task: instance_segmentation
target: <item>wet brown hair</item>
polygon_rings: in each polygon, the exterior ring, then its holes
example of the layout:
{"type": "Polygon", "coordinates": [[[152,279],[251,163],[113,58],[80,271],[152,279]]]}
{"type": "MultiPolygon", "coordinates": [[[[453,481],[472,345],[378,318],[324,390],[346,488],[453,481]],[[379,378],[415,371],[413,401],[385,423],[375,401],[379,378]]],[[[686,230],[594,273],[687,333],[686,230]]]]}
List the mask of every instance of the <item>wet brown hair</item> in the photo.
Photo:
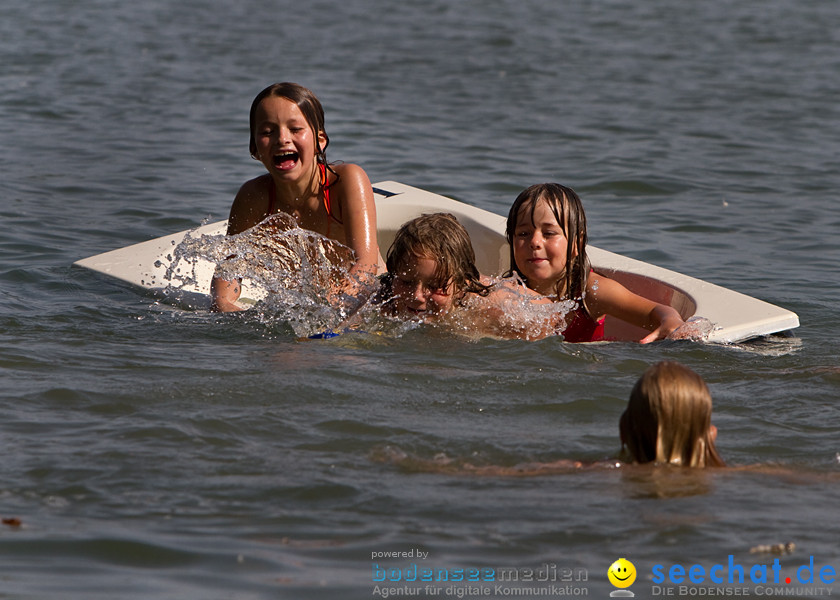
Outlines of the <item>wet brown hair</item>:
{"type": "Polygon", "coordinates": [[[621,417],[619,427],[623,447],[630,460],[639,463],[653,462],[698,467],[726,465],[715,448],[711,425],[712,399],[707,385],[699,375],[687,367],[677,362],[663,361],[648,368],[636,383],[631,393],[628,405],[621,417]]]}
{"type": "Polygon", "coordinates": [[[555,183],[534,184],[522,191],[514,202],[509,212],[506,227],[506,235],[510,250],[510,270],[505,275],[510,276],[514,273],[525,279],[515,261],[513,245],[517,222],[522,211],[529,211],[532,225],[536,208],[541,201],[546,203],[553,213],[567,240],[566,265],[562,276],[557,283],[555,293],[559,299],[581,300],[586,289],[590,268],[590,264],[586,253],[587,237],[586,217],[580,198],[571,188],[555,183]]]}
{"type": "Polygon", "coordinates": [[[481,283],[481,276],[475,264],[475,255],[468,232],[453,215],[446,213],[435,213],[422,215],[403,224],[398,231],[388,251],[386,261],[388,276],[386,283],[390,285],[391,278],[401,272],[406,271],[411,260],[419,258],[430,259],[436,261],[436,280],[440,284],[436,287],[446,288],[453,283],[456,294],[463,292],[475,293],[484,296],[488,294],[490,287],[481,283]]]}

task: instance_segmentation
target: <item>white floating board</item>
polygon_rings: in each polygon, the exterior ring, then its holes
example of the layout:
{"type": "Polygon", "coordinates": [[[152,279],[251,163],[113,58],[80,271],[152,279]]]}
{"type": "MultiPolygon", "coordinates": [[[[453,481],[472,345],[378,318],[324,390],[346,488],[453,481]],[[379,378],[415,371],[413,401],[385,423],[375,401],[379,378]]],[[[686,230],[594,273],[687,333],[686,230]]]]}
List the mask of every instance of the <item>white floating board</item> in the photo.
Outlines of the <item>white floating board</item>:
{"type": "MultiPolygon", "coordinates": [[[[789,330],[799,326],[798,316],[793,312],[755,298],[685,275],[594,247],[587,248],[593,269],[620,282],[634,292],[658,302],[672,306],[686,319],[692,316],[706,317],[716,326],[706,339],[713,342],[732,343],[789,330]]],[[[167,270],[172,263],[175,247],[188,235],[223,235],[226,228],[226,220],[147,241],[80,260],[74,264],[141,288],[176,305],[191,309],[208,309],[210,305],[209,288],[215,265],[209,261],[200,260],[190,265],[174,265],[176,274],[189,272],[191,282],[184,284],[166,279],[167,270]]],[[[469,232],[475,249],[479,271],[488,275],[500,274],[509,268],[509,251],[504,233],[506,217],[417,188],[390,181],[374,184],[378,229],[378,243],[384,256],[401,224],[424,213],[444,212],[453,213],[469,232]]],[[[645,335],[644,331],[628,324],[608,317],[605,330],[608,337],[636,341],[645,335]]],[[[258,302],[265,293],[245,280],[240,302],[258,302]]]]}

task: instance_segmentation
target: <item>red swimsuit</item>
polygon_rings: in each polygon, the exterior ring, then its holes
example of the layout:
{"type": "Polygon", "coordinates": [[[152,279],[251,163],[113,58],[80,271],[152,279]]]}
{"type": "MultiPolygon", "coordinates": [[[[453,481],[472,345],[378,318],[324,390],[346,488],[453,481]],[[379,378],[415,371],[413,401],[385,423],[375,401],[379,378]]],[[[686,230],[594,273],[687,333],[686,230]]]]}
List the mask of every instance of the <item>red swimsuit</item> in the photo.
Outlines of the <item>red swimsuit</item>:
{"type": "Polygon", "coordinates": [[[589,314],[583,306],[580,306],[573,311],[567,314],[567,318],[571,320],[563,332],[564,341],[577,343],[599,341],[604,339],[604,317],[596,321],[589,314]]]}

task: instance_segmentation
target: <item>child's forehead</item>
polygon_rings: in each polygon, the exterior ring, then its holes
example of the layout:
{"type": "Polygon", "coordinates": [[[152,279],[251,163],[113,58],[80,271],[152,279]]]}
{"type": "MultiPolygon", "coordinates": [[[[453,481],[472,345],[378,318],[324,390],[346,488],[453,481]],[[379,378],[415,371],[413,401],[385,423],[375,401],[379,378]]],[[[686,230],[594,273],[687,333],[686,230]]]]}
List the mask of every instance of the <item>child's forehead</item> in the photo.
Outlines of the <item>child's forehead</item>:
{"type": "Polygon", "coordinates": [[[268,96],[261,100],[256,110],[256,117],[258,121],[291,120],[300,120],[306,122],[305,116],[299,106],[293,101],[287,98],[280,96],[268,96]]]}
{"type": "Polygon", "coordinates": [[[401,275],[422,279],[436,280],[443,279],[449,279],[445,262],[439,261],[433,256],[421,250],[406,253],[399,262],[398,269],[401,275]]]}
{"type": "Polygon", "coordinates": [[[517,214],[517,223],[528,222],[535,225],[539,222],[550,222],[559,224],[557,216],[558,214],[566,220],[564,205],[566,203],[559,202],[553,198],[547,198],[543,195],[538,198],[524,202],[520,207],[517,214]]]}
{"type": "Polygon", "coordinates": [[[403,255],[399,261],[399,266],[402,271],[414,273],[426,270],[435,269],[437,266],[437,261],[431,255],[420,250],[410,250],[403,255]]]}

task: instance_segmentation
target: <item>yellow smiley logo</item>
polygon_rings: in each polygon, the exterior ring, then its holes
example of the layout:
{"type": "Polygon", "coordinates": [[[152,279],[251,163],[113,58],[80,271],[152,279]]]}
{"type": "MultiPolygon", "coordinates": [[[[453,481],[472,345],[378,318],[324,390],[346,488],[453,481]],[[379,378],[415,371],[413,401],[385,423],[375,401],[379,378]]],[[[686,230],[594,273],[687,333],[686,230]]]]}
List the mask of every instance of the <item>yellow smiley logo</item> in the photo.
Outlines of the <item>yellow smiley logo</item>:
{"type": "Polygon", "coordinates": [[[608,579],[613,586],[620,588],[626,588],[632,585],[636,578],[636,571],[635,566],[631,562],[624,558],[619,558],[608,568],[608,579]]]}

